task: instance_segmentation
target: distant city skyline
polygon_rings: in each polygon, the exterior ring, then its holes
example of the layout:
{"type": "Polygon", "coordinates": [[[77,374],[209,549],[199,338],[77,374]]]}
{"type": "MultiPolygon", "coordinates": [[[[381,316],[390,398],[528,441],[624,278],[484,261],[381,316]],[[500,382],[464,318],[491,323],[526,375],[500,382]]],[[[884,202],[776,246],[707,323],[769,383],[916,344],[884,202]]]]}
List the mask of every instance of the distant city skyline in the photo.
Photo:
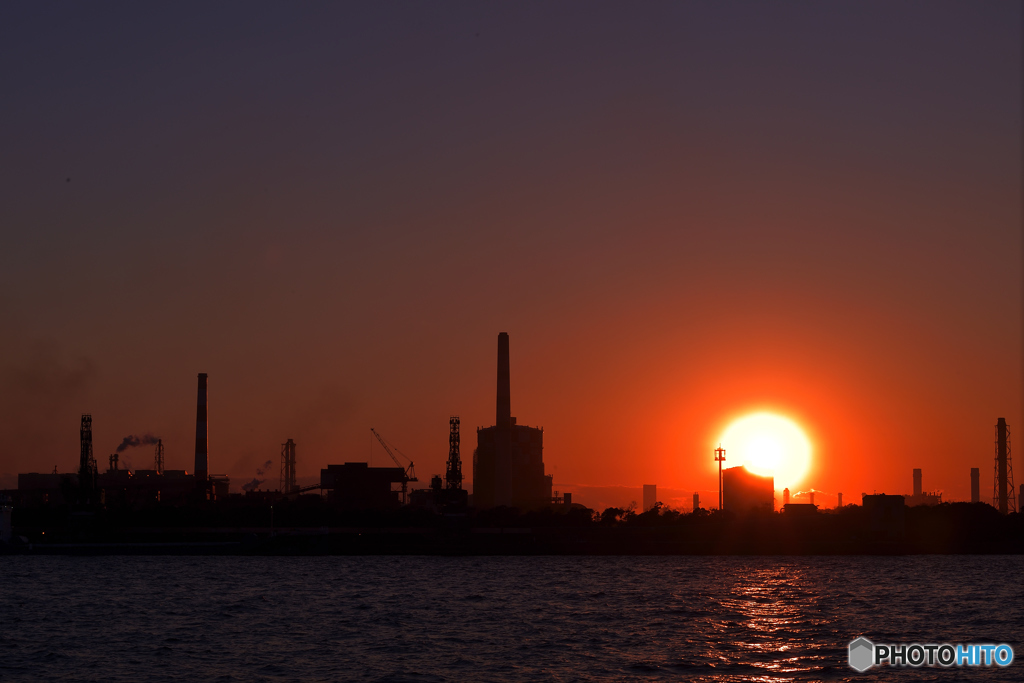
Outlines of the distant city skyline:
{"type": "MultiPolygon", "coordinates": [[[[512,412],[522,424],[544,428],[543,461],[554,488],[593,508],[649,483],[686,509],[695,491],[707,508],[717,496],[716,440],[735,417],[767,409],[804,428],[814,449],[809,472],[791,492],[815,490],[819,504],[858,503],[862,492],[910,493],[913,468],[922,468],[926,489],[970,501],[972,467],[980,470],[980,500],[991,502],[994,423],[1005,416],[1012,434],[1024,434],[1020,4],[866,3],[725,4],[389,5],[26,5],[0,9],[3,162],[0,166],[0,410],[0,489],[19,472],[76,471],[80,415],[92,414],[95,456],[102,467],[129,435],[161,438],[168,470],[194,468],[196,373],[209,374],[209,472],[232,476],[232,491],[279,457],[283,442],[294,439],[298,482],[329,464],[383,458],[368,432],[372,426],[415,459],[422,483],[445,471],[450,415],[461,415],[465,480],[472,482],[473,430],[494,421],[495,334],[512,336],[512,412]]],[[[153,445],[120,451],[121,466],[151,467],[153,445]]]]}

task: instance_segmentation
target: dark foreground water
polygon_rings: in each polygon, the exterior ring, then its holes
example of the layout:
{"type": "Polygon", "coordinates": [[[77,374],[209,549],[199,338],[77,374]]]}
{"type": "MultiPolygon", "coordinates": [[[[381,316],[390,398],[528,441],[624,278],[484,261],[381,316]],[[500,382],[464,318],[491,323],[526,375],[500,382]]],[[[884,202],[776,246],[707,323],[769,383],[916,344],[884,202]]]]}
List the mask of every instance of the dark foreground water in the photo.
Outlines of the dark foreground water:
{"type": "Polygon", "coordinates": [[[13,557],[0,557],[0,680],[476,681],[705,680],[1024,680],[1024,557],[960,556],[767,558],[623,557],[312,557],[13,557]],[[873,669],[858,675],[846,666],[846,644],[861,634],[876,642],[1007,642],[1018,655],[1009,669],[873,669]]]}

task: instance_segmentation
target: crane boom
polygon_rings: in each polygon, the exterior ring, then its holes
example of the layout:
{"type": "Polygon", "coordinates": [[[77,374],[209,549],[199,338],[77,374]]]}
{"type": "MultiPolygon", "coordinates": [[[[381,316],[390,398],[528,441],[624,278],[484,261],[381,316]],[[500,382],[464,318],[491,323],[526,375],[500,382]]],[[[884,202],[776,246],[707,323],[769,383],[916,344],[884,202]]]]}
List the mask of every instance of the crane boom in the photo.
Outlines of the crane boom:
{"type": "Polygon", "coordinates": [[[403,505],[407,500],[407,485],[410,481],[414,482],[419,481],[415,473],[413,461],[403,454],[402,455],[410,462],[407,468],[403,466],[387,442],[376,432],[374,428],[371,428],[371,432],[398,467],[404,470],[404,474],[402,483],[402,493],[403,505]]]}
{"type": "Polygon", "coordinates": [[[382,437],[371,427],[371,432],[376,438],[390,457],[394,461],[396,465],[404,470],[405,468],[394,454],[391,449],[382,437]]]}

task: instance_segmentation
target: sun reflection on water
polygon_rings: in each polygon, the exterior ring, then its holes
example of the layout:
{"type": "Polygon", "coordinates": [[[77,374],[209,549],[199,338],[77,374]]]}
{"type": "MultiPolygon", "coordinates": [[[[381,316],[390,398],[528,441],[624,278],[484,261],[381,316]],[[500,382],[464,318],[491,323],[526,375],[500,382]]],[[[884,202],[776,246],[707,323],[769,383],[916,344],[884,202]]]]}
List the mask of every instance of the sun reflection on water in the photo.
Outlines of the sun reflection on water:
{"type": "Polygon", "coordinates": [[[724,636],[736,650],[735,655],[725,659],[746,662],[773,675],[758,677],[750,680],[786,680],[788,675],[805,672],[813,668],[808,662],[804,649],[807,640],[800,637],[813,617],[815,594],[812,582],[805,577],[803,568],[782,565],[754,569],[745,575],[738,576],[730,591],[719,602],[723,612],[724,636]]]}

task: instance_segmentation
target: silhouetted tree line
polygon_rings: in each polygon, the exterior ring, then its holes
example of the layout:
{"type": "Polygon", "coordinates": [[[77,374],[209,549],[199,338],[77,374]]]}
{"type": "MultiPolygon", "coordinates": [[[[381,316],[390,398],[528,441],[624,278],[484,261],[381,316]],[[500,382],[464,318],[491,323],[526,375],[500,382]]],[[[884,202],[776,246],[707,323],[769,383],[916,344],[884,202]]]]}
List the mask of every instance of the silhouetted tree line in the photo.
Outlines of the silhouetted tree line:
{"type": "Polygon", "coordinates": [[[136,542],[231,539],[247,541],[252,552],[503,554],[701,554],[1024,553],[1024,514],[1001,515],[987,504],[953,503],[907,508],[899,528],[880,527],[859,505],[801,515],[763,511],[739,516],[727,512],[703,510],[682,513],[659,504],[646,512],[638,512],[634,506],[597,511],[578,505],[529,510],[501,507],[479,511],[404,507],[388,510],[350,510],[339,508],[314,495],[273,501],[241,498],[176,507],[164,506],[141,510],[99,509],[85,513],[60,506],[15,509],[14,532],[35,542],[136,542]]]}

